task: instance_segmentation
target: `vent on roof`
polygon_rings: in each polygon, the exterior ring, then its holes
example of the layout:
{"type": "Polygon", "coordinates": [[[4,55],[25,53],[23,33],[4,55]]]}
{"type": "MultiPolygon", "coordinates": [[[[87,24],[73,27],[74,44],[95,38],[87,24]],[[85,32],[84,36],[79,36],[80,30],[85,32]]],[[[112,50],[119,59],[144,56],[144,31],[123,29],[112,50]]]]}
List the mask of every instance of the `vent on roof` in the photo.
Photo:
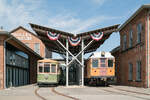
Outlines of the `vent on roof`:
{"type": "Polygon", "coordinates": [[[105,57],[105,52],[103,52],[105,51],[101,52],[101,56],[104,57],[105,57]]]}

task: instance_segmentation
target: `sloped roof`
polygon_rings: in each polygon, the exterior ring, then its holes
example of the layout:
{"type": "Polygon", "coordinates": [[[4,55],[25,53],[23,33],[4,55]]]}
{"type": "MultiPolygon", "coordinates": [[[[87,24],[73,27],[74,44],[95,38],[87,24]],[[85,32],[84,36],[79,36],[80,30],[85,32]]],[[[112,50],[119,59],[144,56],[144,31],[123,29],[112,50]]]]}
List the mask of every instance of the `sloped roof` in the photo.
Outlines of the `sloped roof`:
{"type": "Polygon", "coordinates": [[[150,4],[144,4],[146,5],[142,5],[132,16],[119,27],[118,31],[122,30],[127,24],[139,14],[142,10],[147,8],[150,9],[150,4]]]}
{"type": "MultiPolygon", "coordinates": [[[[37,34],[38,36],[49,50],[57,53],[64,54],[65,52],[63,51],[65,51],[60,44],[57,43],[57,41],[53,41],[48,39],[46,32],[47,34],[47,31],[55,32],[61,34],[61,38],[60,36],[59,41],[61,41],[62,44],[66,45],[66,40],[68,37],[69,36],[74,36],[74,34],[71,33],[58,30],[43,26],[35,24],[30,23],[30,24],[32,28],[37,34]]],[[[94,52],[92,51],[94,51],[102,45],[106,39],[108,39],[110,35],[114,32],[116,32],[119,25],[117,25],[119,24],[107,27],[102,28],[95,30],[90,31],[77,34],[76,35],[77,36],[81,36],[84,41],[84,45],[86,45],[93,39],[90,36],[90,34],[99,32],[103,32],[104,33],[103,38],[104,39],[100,39],[102,40],[92,42],[92,44],[86,49],[84,53],[94,52]]],[[[79,46],[69,46],[69,51],[70,51],[74,54],[80,53],[79,52],[81,48],[81,44],[77,45],[79,46]]]]}
{"type": "Polygon", "coordinates": [[[22,26],[18,26],[18,27],[10,31],[10,34],[18,30],[18,29],[22,29],[26,31],[34,36],[38,38],[38,36],[34,33],[30,31],[22,26]]]}

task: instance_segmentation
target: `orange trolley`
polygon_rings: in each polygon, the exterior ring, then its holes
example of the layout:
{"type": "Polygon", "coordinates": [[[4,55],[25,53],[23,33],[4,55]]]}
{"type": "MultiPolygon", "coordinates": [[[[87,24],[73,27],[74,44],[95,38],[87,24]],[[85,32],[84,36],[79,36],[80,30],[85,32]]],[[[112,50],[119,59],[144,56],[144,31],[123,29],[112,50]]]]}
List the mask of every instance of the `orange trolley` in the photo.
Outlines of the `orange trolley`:
{"type": "Polygon", "coordinates": [[[89,57],[85,63],[86,63],[84,77],[85,75],[85,84],[86,84],[93,85],[91,84],[98,85],[107,85],[115,79],[115,60],[114,56],[112,56],[110,52],[96,52],[94,53],[89,57]]]}

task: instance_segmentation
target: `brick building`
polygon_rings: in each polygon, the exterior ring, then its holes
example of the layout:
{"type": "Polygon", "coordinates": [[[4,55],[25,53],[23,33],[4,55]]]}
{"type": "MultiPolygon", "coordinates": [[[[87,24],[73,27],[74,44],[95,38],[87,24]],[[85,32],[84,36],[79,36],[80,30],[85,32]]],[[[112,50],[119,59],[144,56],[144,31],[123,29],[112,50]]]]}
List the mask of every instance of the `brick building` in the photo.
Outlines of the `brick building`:
{"type": "Polygon", "coordinates": [[[11,86],[19,86],[23,85],[36,83],[36,80],[37,60],[42,59],[42,57],[27,46],[16,38],[8,33],[9,32],[4,31],[0,31],[0,89],[7,88],[11,86]]]}
{"type": "Polygon", "coordinates": [[[44,58],[51,58],[52,56],[52,52],[51,52],[48,50],[47,49],[43,43],[37,36],[38,35],[36,35],[32,32],[28,30],[21,26],[18,27],[10,32],[10,33],[21,41],[33,50],[39,54],[44,58]]]}
{"type": "Polygon", "coordinates": [[[143,5],[119,28],[120,38],[120,46],[119,53],[120,51],[119,58],[120,60],[118,64],[119,70],[118,77],[120,84],[125,85],[141,87],[150,87],[150,74],[149,76],[150,70],[150,48],[150,9],[150,5],[143,5]]]}

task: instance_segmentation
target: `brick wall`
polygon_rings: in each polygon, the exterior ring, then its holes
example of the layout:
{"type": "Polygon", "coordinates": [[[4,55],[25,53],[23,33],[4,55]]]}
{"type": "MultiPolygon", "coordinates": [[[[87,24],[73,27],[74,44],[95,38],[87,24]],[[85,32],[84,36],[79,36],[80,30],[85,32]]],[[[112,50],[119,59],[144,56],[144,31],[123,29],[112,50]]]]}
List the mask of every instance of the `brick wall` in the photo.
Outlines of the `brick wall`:
{"type": "Polygon", "coordinates": [[[3,76],[4,72],[4,55],[3,57],[4,53],[4,40],[2,39],[5,39],[1,37],[0,40],[0,89],[4,88],[4,74],[3,76]]]}
{"type": "Polygon", "coordinates": [[[123,85],[127,85],[143,87],[147,87],[147,83],[146,76],[147,78],[146,65],[146,40],[147,42],[146,33],[146,26],[147,10],[143,10],[120,31],[120,52],[121,50],[120,57],[120,67],[119,65],[120,72],[119,79],[121,84],[123,85]],[[140,60],[141,62],[141,79],[143,79],[139,82],[136,81],[136,61],[137,61],[140,60]],[[141,23],[143,27],[142,29],[141,42],[142,43],[137,44],[137,26],[140,22],[141,23]],[[132,81],[128,81],[129,69],[129,63],[132,63],[133,65],[133,79],[132,81]],[[133,45],[130,49],[129,46],[129,32],[131,28],[133,31],[133,45]],[[127,48],[124,52],[123,49],[123,35],[126,34],[127,38],[127,48]]]}

